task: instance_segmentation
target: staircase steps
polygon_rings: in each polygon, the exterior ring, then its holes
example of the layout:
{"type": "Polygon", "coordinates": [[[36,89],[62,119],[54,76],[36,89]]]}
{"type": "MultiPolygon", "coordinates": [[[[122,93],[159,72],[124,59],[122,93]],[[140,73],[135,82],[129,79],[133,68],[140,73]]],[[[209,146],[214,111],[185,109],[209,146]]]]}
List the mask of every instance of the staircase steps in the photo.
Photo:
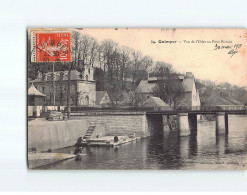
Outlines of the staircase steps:
{"type": "Polygon", "coordinates": [[[90,140],[94,131],[96,126],[94,125],[90,125],[84,137],[83,138],[83,139],[90,140]]]}

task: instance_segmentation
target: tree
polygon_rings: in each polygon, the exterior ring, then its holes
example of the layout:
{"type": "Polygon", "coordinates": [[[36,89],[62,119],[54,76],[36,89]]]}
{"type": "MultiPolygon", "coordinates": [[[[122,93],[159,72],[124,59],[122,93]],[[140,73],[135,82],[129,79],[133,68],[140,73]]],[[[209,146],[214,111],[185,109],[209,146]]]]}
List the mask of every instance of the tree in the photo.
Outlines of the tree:
{"type": "Polygon", "coordinates": [[[85,66],[83,65],[89,64],[93,67],[96,60],[96,58],[98,54],[97,52],[98,52],[99,45],[96,39],[88,35],[81,35],[80,41],[79,44],[79,48],[80,48],[78,56],[80,62],[80,66],[85,66]]]}
{"type": "Polygon", "coordinates": [[[116,58],[116,53],[118,45],[118,44],[114,42],[111,40],[108,39],[103,41],[100,48],[103,53],[103,69],[105,73],[107,67],[107,72],[108,80],[113,81],[114,62],[114,58],[116,58]]]}
{"type": "Polygon", "coordinates": [[[162,64],[158,63],[158,66],[156,66],[158,73],[162,78],[156,85],[153,89],[153,95],[160,98],[165,102],[171,106],[173,105],[175,109],[178,106],[180,101],[184,94],[184,90],[182,84],[182,82],[175,76],[173,76],[173,74],[171,71],[171,66],[169,69],[165,63],[164,62],[163,66],[159,66],[162,64]]]}
{"type": "MultiPolygon", "coordinates": [[[[73,31],[72,34],[72,45],[71,50],[72,62],[70,63],[68,63],[68,81],[67,98],[67,114],[68,120],[70,117],[70,111],[71,113],[70,106],[70,102],[71,96],[70,92],[71,78],[71,71],[77,67],[79,66],[79,62],[81,57],[82,47],[81,48],[82,40],[80,33],[76,31],[73,31]]],[[[78,99],[76,96],[76,100],[78,99]]]]}
{"type": "Polygon", "coordinates": [[[120,68],[120,76],[121,88],[124,89],[124,82],[125,70],[128,65],[129,67],[130,61],[130,55],[131,49],[127,47],[123,46],[120,49],[120,56],[121,60],[120,58],[121,63],[120,68]]]}
{"type": "MultiPolygon", "coordinates": [[[[68,71],[68,80],[67,101],[67,114],[69,119],[70,117],[70,102],[71,96],[70,92],[71,78],[71,71],[76,69],[82,71],[86,70],[84,66],[89,63],[92,67],[96,58],[98,46],[97,40],[93,38],[88,35],[82,35],[78,32],[77,31],[73,31],[71,36],[72,40],[71,54],[72,56],[72,62],[67,64],[66,68],[68,71]]],[[[78,95],[76,92],[76,104],[77,106],[78,95]]]]}
{"type": "Polygon", "coordinates": [[[131,52],[132,58],[132,65],[131,63],[132,67],[131,65],[132,73],[132,82],[133,88],[136,80],[136,75],[138,71],[142,69],[142,53],[139,51],[133,51],[131,52]]]}
{"type": "Polygon", "coordinates": [[[103,70],[97,67],[94,69],[94,76],[96,83],[96,91],[104,91],[105,89],[105,75],[103,70]]]}
{"type": "Polygon", "coordinates": [[[172,72],[173,72],[172,67],[170,64],[160,61],[157,61],[155,65],[154,71],[155,71],[158,77],[159,75],[162,79],[162,80],[167,77],[169,77],[172,72]]]}
{"type": "Polygon", "coordinates": [[[108,87],[107,91],[110,97],[111,102],[109,106],[114,108],[119,106],[119,101],[121,101],[122,93],[121,95],[121,90],[119,84],[120,83],[114,82],[112,83],[110,83],[108,87]]]}
{"type": "Polygon", "coordinates": [[[142,97],[141,93],[140,93],[136,91],[130,91],[129,94],[129,98],[128,105],[131,106],[135,107],[139,107],[142,101],[142,97]]]}
{"type": "Polygon", "coordinates": [[[94,64],[97,58],[98,53],[99,45],[96,39],[92,37],[90,39],[90,48],[89,55],[90,53],[89,63],[93,68],[94,66],[94,64]]]}
{"type": "Polygon", "coordinates": [[[82,48],[82,38],[80,33],[76,31],[73,31],[71,37],[72,39],[71,44],[72,45],[71,48],[72,61],[75,63],[73,63],[74,67],[79,65],[79,62],[81,58],[82,48]]]}
{"type": "Polygon", "coordinates": [[[133,88],[134,88],[138,80],[138,78],[143,78],[144,76],[145,75],[140,75],[137,73],[143,73],[142,70],[145,70],[145,73],[147,73],[147,69],[153,64],[153,61],[151,57],[147,56],[143,56],[141,52],[133,50],[131,53],[131,57],[132,59],[131,63],[130,68],[132,72],[132,82],[133,88]]]}

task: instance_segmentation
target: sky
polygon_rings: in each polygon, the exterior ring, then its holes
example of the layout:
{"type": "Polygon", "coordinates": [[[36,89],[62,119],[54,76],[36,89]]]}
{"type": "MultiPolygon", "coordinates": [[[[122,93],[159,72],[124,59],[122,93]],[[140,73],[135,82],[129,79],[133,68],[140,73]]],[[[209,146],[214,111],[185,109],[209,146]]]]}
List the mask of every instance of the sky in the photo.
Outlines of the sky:
{"type": "Polygon", "coordinates": [[[175,70],[181,73],[192,72],[197,79],[205,79],[211,80],[217,83],[226,82],[241,86],[247,86],[247,35],[247,29],[157,29],[112,29],[101,29],[83,29],[79,31],[83,34],[87,34],[95,38],[100,42],[105,39],[111,39],[120,45],[129,47],[140,51],[145,55],[152,57],[156,61],[164,61],[172,65],[175,70]]]}

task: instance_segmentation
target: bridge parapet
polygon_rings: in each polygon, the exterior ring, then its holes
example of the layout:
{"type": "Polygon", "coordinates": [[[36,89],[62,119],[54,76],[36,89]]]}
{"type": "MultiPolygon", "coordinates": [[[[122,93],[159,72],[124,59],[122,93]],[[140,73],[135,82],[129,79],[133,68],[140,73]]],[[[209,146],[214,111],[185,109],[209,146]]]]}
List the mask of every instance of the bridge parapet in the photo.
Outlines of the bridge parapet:
{"type": "Polygon", "coordinates": [[[177,108],[174,108],[170,106],[160,107],[146,108],[142,108],[143,110],[148,111],[152,111],[156,112],[163,111],[175,111],[179,112],[196,111],[210,111],[214,112],[229,111],[242,111],[247,109],[245,106],[241,105],[223,105],[221,106],[181,106],[177,108]]]}
{"type": "Polygon", "coordinates": [[[173,113],[190,112],[190,111],[194,112],[199,111],[204,112],[214,112],[212,113],[224,111],[232,112],[236,111],[242,113],[247,113],[247,107],[243,105],[222,105],[218,106],[181,106],[177,108],[175,108],[172,106],[149,107],[135,107],[129,106],[113,108],[109,107],[105,108],[93,108],[95,107],[89,108],[91,107],[83,108],[84,107],[73,108],[72,113],[81,113],[94,111],[97,112],[127,112],[125,111],[132,112],[151,112],[149,113],[156,112],[165,112],[169,113],[169,112],[173,113]]]}

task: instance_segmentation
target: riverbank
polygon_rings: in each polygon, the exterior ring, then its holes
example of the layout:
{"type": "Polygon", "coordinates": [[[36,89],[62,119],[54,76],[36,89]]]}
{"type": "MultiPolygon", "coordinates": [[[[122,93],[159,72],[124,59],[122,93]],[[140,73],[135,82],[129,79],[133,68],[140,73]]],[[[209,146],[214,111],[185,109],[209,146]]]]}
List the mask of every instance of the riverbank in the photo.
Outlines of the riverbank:
{"type": "MultiPolygon", "coordinates": [[[[177,131],[172,131],[166,132],[162,135],[156,135],[115,147],[84,147],[82,152],[86,154],[79,162],[74,159],[70,159],[59,163],[55,163],[48,166],[44,166],[38,169],[69,170],[138,170],[142,169],[159,170],[176,170],[180,169],[185,170],[210,170],[214,169],[221,170],[242,170],[247,168],[246,160],[247,154],[246,141],[247,129],[246,116],[229,115],[229,131],[228,135],[216,135],[215,130],[215,121],[207,121],[197,124],[198,132],[197,136],[191,135],[183,137],[178,136],[177,131]]],[[[69,154],[76,149],[74,147],[70,147],[57,150],[56,152],[67,153],[69,154]]]]}
{"type": "MultiPolygon", "coordinates": [[[[89,123],[85,120],[79,120],[57,121],[50,121],[39,119],[39,120],[28,121],[28,150],[33,149],[37,152],[41,152],[51,150],[62,148],[74,145],[79,137],[85,134],[89,125],[89,123]]],[[[101,128],[102,130],[103,132],[103,128],[101,128]]]]}
{"type": "Polygon", "coordinates": [[[41,152],[51,150],[72,146],[76,143],[79,137],[84,137],[86,133],[90,126],[96,126],[90,133],[90,139],[95,139],[96,137],[113,136],[117,134],[120,136],[130,136],[135,133],[137,137],[145,137],[150,136],[150,129],[156,124],[155,120],[148,120],[144,112],[103,112],[105,113],[97,112],[91,113],[81,113],[71,114],[71,119],[66,121],[48,121],[44,119],[36,119],[28,122],[28,150],[33,150],[37,152],[41,152]]]}
{"type": "Polygon", "coordinates": [[[75,155],[63,153],[28,153],[28,168],[31,169],[37,168],[42,166],[51,164],[62,161],[68,159],[74,158],[77,156],[75,155]]]}

